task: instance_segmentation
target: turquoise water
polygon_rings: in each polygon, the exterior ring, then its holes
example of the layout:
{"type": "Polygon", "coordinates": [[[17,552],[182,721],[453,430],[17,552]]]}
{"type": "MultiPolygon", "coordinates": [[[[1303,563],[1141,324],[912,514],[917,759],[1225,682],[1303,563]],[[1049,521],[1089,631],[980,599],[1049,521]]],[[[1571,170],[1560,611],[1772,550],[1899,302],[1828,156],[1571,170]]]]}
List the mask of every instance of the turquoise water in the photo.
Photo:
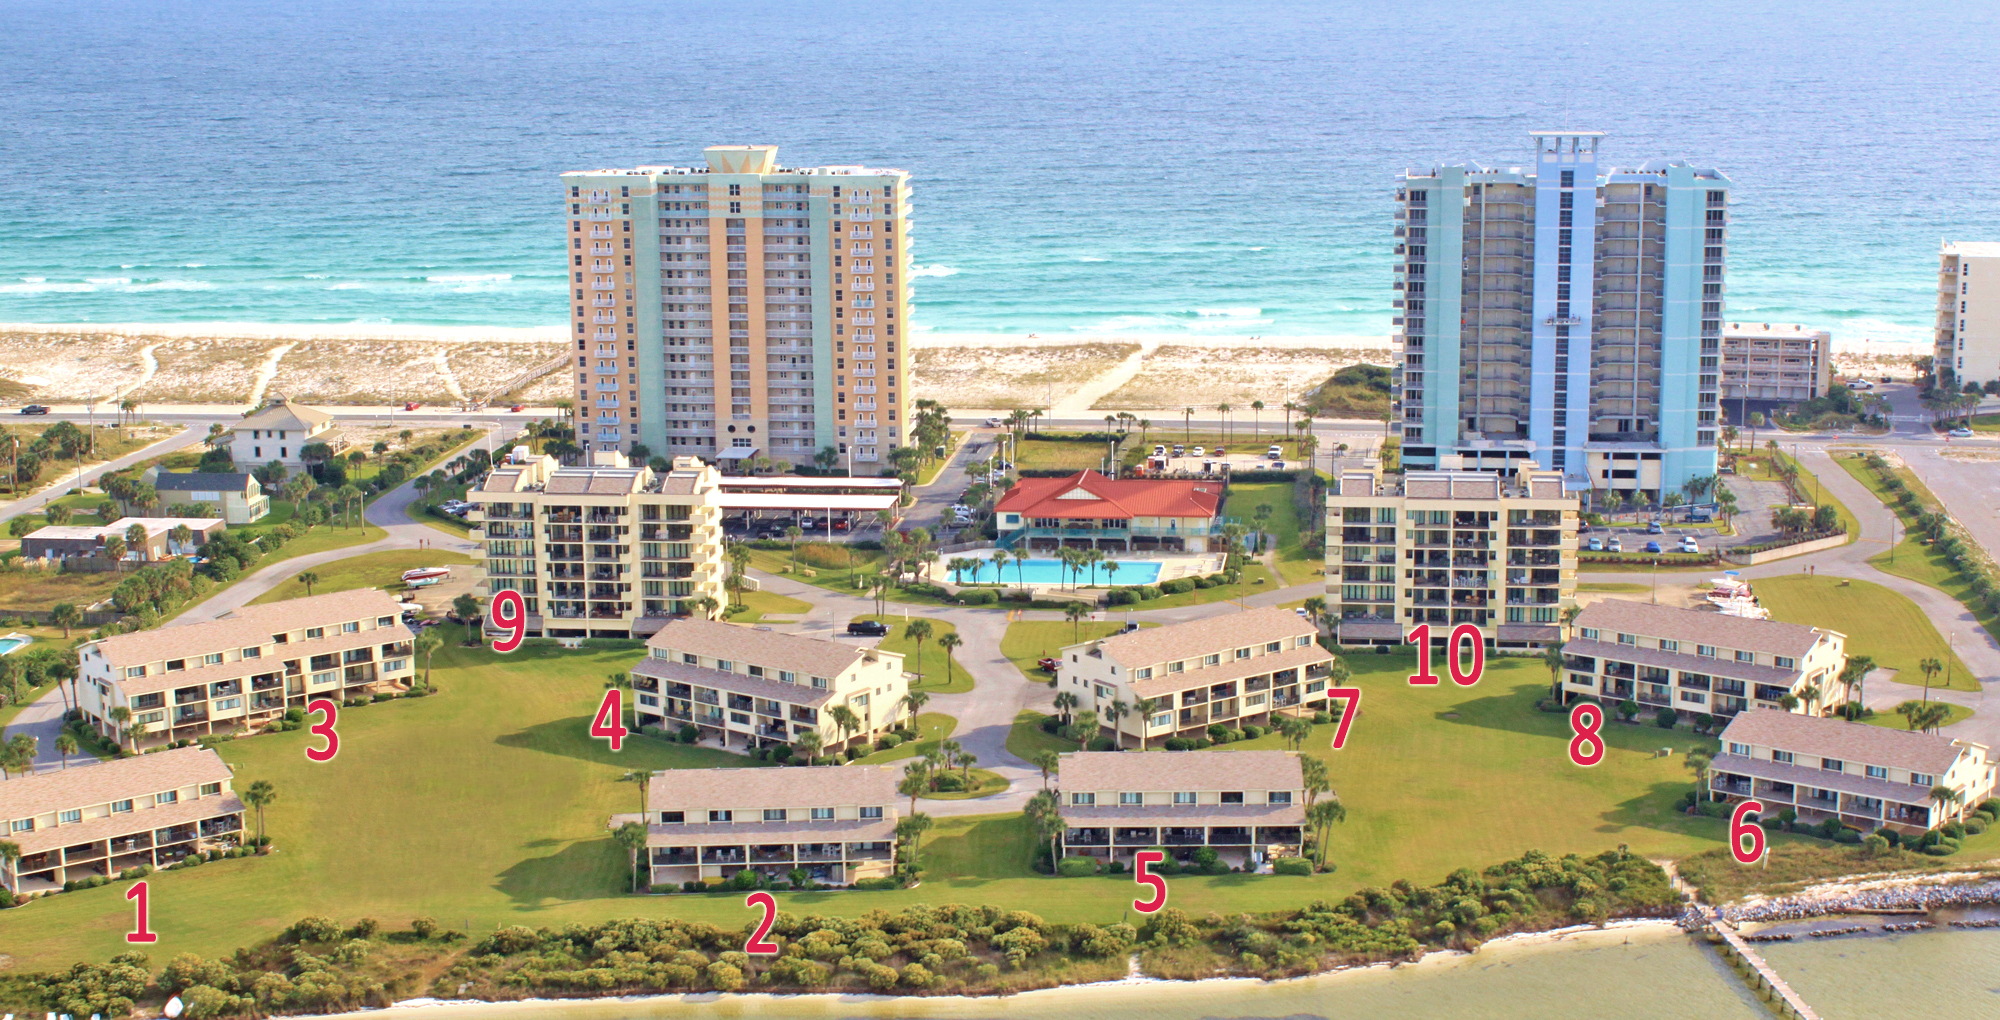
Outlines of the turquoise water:
{"type": "MultiPolygon", "coordinates": [[[[1057,559],[1031,559],[1023,563],[1010,562],[1004,569],[1000,579],[1013,584],[1066,584],[1079,583],[1087,586],[1111,583],[1119,585],[1152,584],[1159,578],[1163,566],[1159,562],[1113,559],[1119,565],[1115,574],[1105,571],[1101,561],[1080,572],[1071,572],[1057,559]]],[[[994,577],[991,565],[976,575],[969,569],[953,580],[962,583],[990,582],[994,577]]]]}
{"type": "Polygon", "coordinates": [[[1991,112],[2000,102],[2000,40],[1995,7],[1833,0],[1799,18],[1795,4],[1638,8],[1531,0],[1471,13],[1287,0],[1250,5],[1174,0],[1079,0],[917,5],[692,2],[648,9],[501,0],[264,3],[247,0],[13,0],[0,23],[0,320],[368,322],[525,326],[565,322],[556,173],[569,169],[696,161],[705,143],[775,142],[785,163],[868,162],[915,174],[916,325],[925,330],[1053,335],[1102,330],[1196,334],[1387,334],[1393,174],[1442,160],[1521,161],[1530,129],[1569,126],[1606,130],[1610,158],[1688,157],[1735,179],[1728,317],[1817,323],[1845,337],[1928,339],[1938,239],[1992,239],[2000,200],[1991,112]]]}
{"type": "Polygon", "coordinates": [[[0,637],[0,656],[3,656],[28,645],[32,642],[32,638],[24,637],[6,636],[8,637],[0,637]]]}

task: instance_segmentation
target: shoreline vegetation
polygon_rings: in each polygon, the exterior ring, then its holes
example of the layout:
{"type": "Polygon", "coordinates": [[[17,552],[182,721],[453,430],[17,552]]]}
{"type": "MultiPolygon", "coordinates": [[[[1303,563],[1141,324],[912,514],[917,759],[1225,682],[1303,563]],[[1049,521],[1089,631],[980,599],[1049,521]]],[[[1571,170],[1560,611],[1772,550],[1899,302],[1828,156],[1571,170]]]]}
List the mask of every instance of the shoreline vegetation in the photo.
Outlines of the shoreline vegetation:
{"type": "Polygon", "coordinates": [[[1478,872],[1462,867],[1434,887],[1404,881],[1276,913],[1197,916],[1171,906],[1135,924],[1052,923],[1031,912],[984,906],[918,904],[844,917],[778,911],[768,937],[779,951],[754,957],[743,951],[757,915],[749,909],[741,928],[670,918],[637,918],[549,927],[506,926],[477,939],[419,917],[405,931],[385,932],[374,919],[302,918],[268,941],[213,960],[180,953],[156,971],[146,954],[126,952],[103,964],[77,964],[64,973],[0,975],[0,1001],[7,1009],[119,1017],[181,998],[191,1019],[378,1009],[409,998],[503,1001],[532,998],[738,992],[934,995],[998,995],[1141,976],[1186,981],[1223,977],[1282,980],[1359,966],[1415,962],[1437,951],[1471,951],[1491,940],[1633,919],[1670,920],[1682,905],[1661,866],[1621,848],[1589,857],[1532,852],[1478,872]]]}

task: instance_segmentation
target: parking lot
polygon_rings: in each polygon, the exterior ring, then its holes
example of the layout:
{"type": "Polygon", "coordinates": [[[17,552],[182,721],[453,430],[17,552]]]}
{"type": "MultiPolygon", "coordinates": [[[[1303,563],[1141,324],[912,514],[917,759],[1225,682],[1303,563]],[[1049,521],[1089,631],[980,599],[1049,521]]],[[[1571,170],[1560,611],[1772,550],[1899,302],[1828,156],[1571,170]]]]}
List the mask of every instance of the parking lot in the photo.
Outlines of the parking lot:
{"type": "Polygon", "coordinates": [[[725,537],[735,539],[785,539],[787,528],[797,525],[806,533],[801,538],[816,541],[843,541],[869,537],[880,539],[881,525],[872,515],[835,513],[830,518],[826,515],[760,512],[726,516],[721,523],[725,537]]]}
{"type": "Polygon", "coordinates": [[[1282,470],[1300,467],[1299,462],[1272,458],[1269,453],[1278,448],[1247,444],[1220,448],[1208,448],[1178,444],[1157,444],[1148,451],[1147,466],[1155,474],[1167,476],[1213,476],[1225,471],[1234,472],[1265,470],[1282,470]]]}

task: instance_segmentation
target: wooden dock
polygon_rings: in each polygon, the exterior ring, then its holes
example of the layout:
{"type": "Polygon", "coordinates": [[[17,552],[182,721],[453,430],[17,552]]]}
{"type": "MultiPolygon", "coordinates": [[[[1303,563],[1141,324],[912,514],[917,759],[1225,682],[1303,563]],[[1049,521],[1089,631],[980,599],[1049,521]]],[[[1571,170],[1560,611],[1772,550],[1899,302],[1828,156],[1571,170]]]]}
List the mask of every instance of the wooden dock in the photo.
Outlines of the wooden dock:
{"type": "Polygon", "coordinates": [[[1710,914],[1711,928],[1724,942],[1732,953],[1749,969],[1753,987],[1760,992],[1770,995],[1781,1014],[1805,1020],[1819,1020],[1818,1016],[1804,1001],[1728,923],[1716,918],[1710,914]]]}

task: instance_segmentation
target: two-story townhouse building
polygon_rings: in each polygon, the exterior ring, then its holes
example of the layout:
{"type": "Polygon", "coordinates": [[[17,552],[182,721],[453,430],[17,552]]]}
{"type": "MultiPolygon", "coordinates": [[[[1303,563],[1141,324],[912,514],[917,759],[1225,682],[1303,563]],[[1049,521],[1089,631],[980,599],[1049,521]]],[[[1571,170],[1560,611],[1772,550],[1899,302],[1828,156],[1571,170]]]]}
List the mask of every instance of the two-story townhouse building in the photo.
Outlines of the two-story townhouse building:
{"type": "Polygon", "coordinates": [[[628,462],[622,452],[594,452],[591,466],[565,467],[552,457],[516,451],[467,494],[474,507],[465,518],[479,528],[479,556],[484,559],[488,593],[511,590],[522,594],[529,636],[627,638],[650,635],[671,617],[693,612],[696,598],[725,599],[719,472],[695,457],[677,457],[665,474],[628,462]]]}
{"type": "Polygon", "coordinates": [[[179,507],[202,505],[234,527],[249,524],[266,517],[270,510],[270,499],[254,476],[248,472],[171,472],[153,466],[142,474],[142,479],[155,486],[163,512],[172,513],[179,507]]]}
{"type": "Polygon", "coordinates": [[[651,883],[657,886],[726,880],[748,867],[772,879],[783,879],[798,868],[817,882],[839,885],[891,875],[895,866],[898,768],[851,765],[847,767],[710,769],[697,773],[659,772],[648,784],[648,848],[651,883]]]}
{"type": "Polygon", "coordinates": [[[1584,609],[1573,621],[1571,639],[1563,645],[1563,701],[1590,696],[1612,704],[1631,699],[1643,706],[1727,717],[1756,708],[1786,709],[1786,699],[1793,698],[1792,710],[1817,714],[1847,701],[1848,693],[1837,680],[1846,665],[1845,634],[1821,628],[1608,598],[1584,609]]]}
{"type": "Polygon", "coordinates": [[[1285,751],[1248,751],[1223,754],[1181,753],[1145,756],[1118,752],[1076,752],[1060,755],[1059,810],[1064,824],[1062,853],[1128,860],[1139,850],[1157,847],[1184,861],[1205,845],[1233,866],[1260,864],[1276,857],[1300,854],[1306,813],[1306,791],[1298,755],[1285,751]]]}
{"type": "Polygon", "coordinates": [[[866,647],[695,618],[674,619],[647,640],[647,656],[630,669],[639,723],[677,729],[687,724],[726,747],[754,748],[793,742],[807,732],[817,733],[828,752],[868,744],[909,714],[904,698],[909,689],[902,655],[866,647]],[[852,711],[858,726],[842,728],[833,710],[839,705],[852,711]]]}
{"type": "Polygon", "coordinates": [[[1020,478],[995,505],[995,521],[1000,547],[1032,549],[1089,548],[1122,552],[1160,551],[1207,552],[1213,539],[1220,549],[1221,527],[1227,522],[1218,515],[1226,486],[1220,481],[1160,479],[1115,479],[1091,470],[1062,478],[1020,478]]]}
{"type": "Polygon", "coordinates": [[[0,837],[20,847],[19,860],[0,859],[0,883],[17,895],[62,889],[64,882],[115,876],[128,867],[170,865],[195,852],[235,846],[242,836],[244,805],[232,788],[231,769],[212,749],[188,747],[105,762],[97,765],[32,774],[0,784],[0,837]]]}
{"type": "Polygon", "coordinates": [[[333,414],[282,398],[271,403],[232,426],[230,452],[235,464],[247,469],[275,462],[295,471],[308,466],[301,452],[307,446],[325,443],[334,454],[343,453],[349,442],[335,429],[333,414]]]}
{"type": "Polygon", "coordinates": [[[1579,497],[1565,490],[1562,473],[1525,467],[1510,475],[1490,470],[1455,470],[1463,458],[1444,454],[1439,460],[1450,469],[1381,476],[1372,470],[1345,471],[1327,497],[1326,598],[1338,617],[1337,638],[1344,645],[1396,646],[1416,624],[1429,624],[1433,644],[1443,644],[1459,624],[1477,625],[1488,645],[1504,649],[1534,649],[1559,640],[1562,613],[1575,602],[1579,497]]]}
{"type": "Polygon", "coordinates": [[[1986,745],[1938,734],[1907,731],[1758,708],[1735,717],[1722,734],[1722,749],[1709,768],[1709,789],[1717,801],[1759,800],[1769,818],[1788,806],[1805,822],[1818,822],[1831,817],[1867,833],[1885,826],[1902,833],[1918,833],[1959,818],[1994,794],[1996,766],[1986,745]],[[1956,796],[1946,801],[1933,791],[1949,790],[1956,796]]]}
{"type": "Polygon", "coordinates": [[[1297,714],[1326,708],[1328,667],[1335,657],[1316,642],[1317,625],[1288,609],[1262,608],[1194,621],[1141,629],[1062,648],[1055,689],[1075,694],[1082,709],[1096,711],[1106,734],[1129,747],[1173,736],[1200,736],[1213,724],[1237,729],[1246,724],[1269,725],[1276,713],[1297,714]]]}
{"type": "Polygon", "coordinates": [[[401,621],[401,605],[380,589],[364,589],[241,607],[213,621],[110,636],[80,644],[78,694],[81,710],[101,734],[140,746],[254,728],[282,716],[289,707],[304,707],[311,698],[351,699],[410,682],[415,673],[411,631],[401,621]],[[110,715],[121,705],[132,713],[124,728],[110,715]]]}

